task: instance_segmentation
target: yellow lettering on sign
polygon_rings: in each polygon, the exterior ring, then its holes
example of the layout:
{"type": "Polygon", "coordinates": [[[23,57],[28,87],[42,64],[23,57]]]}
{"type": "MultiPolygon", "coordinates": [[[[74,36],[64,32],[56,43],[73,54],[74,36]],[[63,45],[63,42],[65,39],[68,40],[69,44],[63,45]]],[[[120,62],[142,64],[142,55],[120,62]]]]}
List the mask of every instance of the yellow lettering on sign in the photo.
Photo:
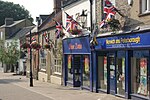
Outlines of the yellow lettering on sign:
{"type": "Polygon", "coordinates": [[[106,40],[106,44],[109,44],[107,45],[111,44],[115,44],[128,43],[140,43],[140,39],[141,40],[139,36],[138,37],[132,38],[126,38],[116,39],[110,40],[106,40]]]}

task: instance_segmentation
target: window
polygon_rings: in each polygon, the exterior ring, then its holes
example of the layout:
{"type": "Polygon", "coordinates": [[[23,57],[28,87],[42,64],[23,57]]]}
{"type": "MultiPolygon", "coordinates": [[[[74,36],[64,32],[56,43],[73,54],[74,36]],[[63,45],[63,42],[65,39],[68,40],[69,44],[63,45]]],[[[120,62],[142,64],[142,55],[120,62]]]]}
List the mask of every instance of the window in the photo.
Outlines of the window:
{"type": "Polygon", "coordinates": [[[101,56],[103,55],[99,56],[98,57],[98,88],[105,90],[107,89],[107,57],[105,55],[101,56]]]}
{"type": "Polygon", "coordinates": [[[55,74],[61,75],[62,71],[62,60],[59,58],[55,58],[55,62],[54,73],[55,74]]]}
{"type": "Polygon", "coordinates": [[[68,55],[67,59],[68,61],[67,60],[68,72],[68,81],[71,81],[72,83],[73,77],[73,73],[72,60],[72,55],[68,55]]]}
{"type": "Polygon", "coordinates": [[[42,71],[46,71],[46,59],[45,58],[41,58],[40,63],[40,68],[42,71]]]}
{"type": "Polygon", "coordinates": [[[117,94],[121,95],[125,95],[125,51],[118,51],[117,54],[117,60],[116,64],[117,62],[116,67],[116,72],[117,86],[117,94]]]}
{"type": "Polygon", "coordinates": [[[3,38],[3,32],[0,32],[0,40],[4,39],[3,38]]]}
{"type": "Polygon", "coordinates": [[[141,0],[141,12],[142,14],[150,12],[150,0],[141,0]]]}
{"type": "Polygon", "coordinates": [[[91,87],[90,86],[90,67],[89,56],[88,55],[84,55],[84,59],[83,57],[84,61],[83,68],[83,86],[91,87]]]}
{"type": "Polygon", "coordinates": [[[148,74],[148,62],[149,58],[148,60],[149,51],[133,51],[133,56],[131,60],[132,64],[131,65],[131,72],[133,72],[135,73],[131,73],[132,87],[132,93],[133,93],[145,96],[149,96],[149,89],[148,74]]]}

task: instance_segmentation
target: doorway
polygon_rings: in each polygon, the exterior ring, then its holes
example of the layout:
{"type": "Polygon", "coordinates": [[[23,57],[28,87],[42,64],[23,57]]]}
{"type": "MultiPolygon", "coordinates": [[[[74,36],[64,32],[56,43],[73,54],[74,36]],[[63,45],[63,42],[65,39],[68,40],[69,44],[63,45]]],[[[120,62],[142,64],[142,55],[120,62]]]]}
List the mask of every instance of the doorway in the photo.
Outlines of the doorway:
{"type": "Polygon", "coordinates": [[[109,78],[109,82],[110,92],[109,90],[110,94],[114,94],[112,95],[116,94],[116,54],[114,53],[109,53],[108,56],[108,62],[109,74],[110,74],[109,78]]]}
{"type": "Polygon", "coordinates": [[[73,68],[74,66],[73,71],[74,74],[73,75],[73,81],[74,87],[80,87],[81,83],[81,62],[80,64],[81,59],[81,55],[74,55],[74,60],[73,58],[74,62],[73,60],[74,63],[73,68]]]}

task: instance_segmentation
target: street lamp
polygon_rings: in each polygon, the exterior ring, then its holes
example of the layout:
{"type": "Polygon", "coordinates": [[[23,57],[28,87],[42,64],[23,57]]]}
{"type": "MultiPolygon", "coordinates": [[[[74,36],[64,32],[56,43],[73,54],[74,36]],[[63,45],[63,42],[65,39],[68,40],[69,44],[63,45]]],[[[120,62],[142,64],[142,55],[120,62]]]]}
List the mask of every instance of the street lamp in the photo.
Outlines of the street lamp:
{"type": "Polygon", "coordinates": [[[86,22],[87,18],[87,14],[85,14],[85,10],[82,10],[82,15],[81,13],[80,18],[82,25],[82,27],[83,29],[86,22]]]}
{"type": "Polygon", "coordinates": [[[33,83],[32,70],[32,50],[31,45],[32,41],[31,30],[30,31],[30,87],[33,87],[33,83]]]}
{"type": "Polygon", "coordinates": [[[92,10],[93,0],[89,0],[90,2],[90,24],[91,26],[90,29],[92,35],[93,27],[92,17],[93,13],[92,15],[92,10]]]}

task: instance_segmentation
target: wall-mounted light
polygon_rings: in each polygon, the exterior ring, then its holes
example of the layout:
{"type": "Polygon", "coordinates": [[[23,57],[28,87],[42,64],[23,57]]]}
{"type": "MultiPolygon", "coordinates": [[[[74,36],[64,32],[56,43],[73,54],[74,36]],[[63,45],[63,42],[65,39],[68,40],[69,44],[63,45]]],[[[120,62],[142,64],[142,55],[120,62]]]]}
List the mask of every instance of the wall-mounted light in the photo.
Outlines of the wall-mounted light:
{"type": "Polygon", "coordinates": [[[85,26],[85,24],[87,20],[87,14],[85,14],[85,11],[87,10],[82,10],[82,12],[80,16],[80,20],[82,24],[82,28],[86,27],[85,26]]]}
{"type": "Polygon", "coordinates": [[[133,0],[128,0],[128,5],[132,6],[133,2],[133,0]]]}

